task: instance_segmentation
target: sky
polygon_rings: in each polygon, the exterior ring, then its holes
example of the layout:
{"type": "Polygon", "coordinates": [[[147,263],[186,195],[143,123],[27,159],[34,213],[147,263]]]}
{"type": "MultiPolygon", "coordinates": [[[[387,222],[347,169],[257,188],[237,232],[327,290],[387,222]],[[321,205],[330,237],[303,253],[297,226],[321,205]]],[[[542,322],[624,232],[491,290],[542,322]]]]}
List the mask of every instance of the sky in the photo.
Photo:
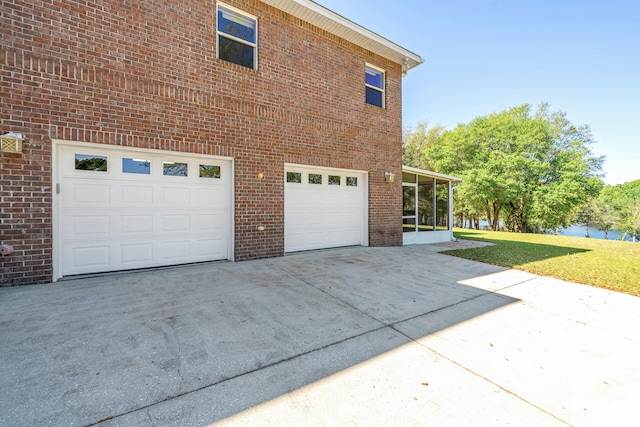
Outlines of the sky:
{"type": "Polygon", "coordinates": [[[550,103],[550,111],[563,111],[574,125],[589,125],[595,142],[591,147],[595,155],[606,155],[604,183],[614,185],[640,179],[640,2],[633,0],[397,0],[393,2],[378,0],[314,0],[319,4],[417,54],[425,59],[425,63],[411,70],[403,80],[403,125],[411,127],[424,120],[431,126],[439,124],[451,129],[480,117],[526,103],[536,107],[543,102],[550,103]]]}

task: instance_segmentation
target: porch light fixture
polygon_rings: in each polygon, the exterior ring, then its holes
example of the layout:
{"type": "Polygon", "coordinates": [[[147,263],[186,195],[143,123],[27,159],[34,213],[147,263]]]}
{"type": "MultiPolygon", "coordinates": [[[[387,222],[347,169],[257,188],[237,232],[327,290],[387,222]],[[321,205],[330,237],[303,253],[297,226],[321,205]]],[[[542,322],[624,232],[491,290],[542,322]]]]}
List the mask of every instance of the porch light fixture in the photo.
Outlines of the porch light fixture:
{"type": "Polygon", "coordinates": [[[22,153],[24,137],[22,133],[10,132],[0,136],[0,151],[12,153],[22,153]]]}
{"type": "Polygon", "coordinates": [[[388,182],[393,183],[395,178],[395,176],[393,173],[389,172],[385,172],[385,182],[388,182]]]}

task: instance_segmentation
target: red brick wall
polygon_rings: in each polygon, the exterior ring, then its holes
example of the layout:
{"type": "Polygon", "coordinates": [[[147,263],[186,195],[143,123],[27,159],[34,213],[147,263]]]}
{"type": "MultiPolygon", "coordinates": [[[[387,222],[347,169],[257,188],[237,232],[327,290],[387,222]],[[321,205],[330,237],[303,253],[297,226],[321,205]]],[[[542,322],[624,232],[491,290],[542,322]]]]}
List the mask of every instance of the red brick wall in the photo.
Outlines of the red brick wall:
{"type": "Polygon", "coordinates": [[[51,139],[59,139],[226,156],[235,158],[235,258],[239,260],[283,255],[284,247],[284,162],[369,171],[369,245],[401,245],[401,183],[384,183],[385,170],[401,176],[401,67],[256,0],[231,0],[224,2],[258,17],[259,70],[253,71],[216,59],[215,2],[199,0],[154,1],[120,0],[87,1],[4,0],[0,6],[0,132],[23,132],[27,138],[23,154],[0,153],[0,242],[14,246],[15,254],[0,257],[0,285],[16,285],[51,281],[52,271],[52,190],[51,139]],[[364,62],[386,69],[386,110],[364,104],[364,62]],[[266,233],[257,232],[257,225],[266,225],[266,233]],[[266,178],[257,180],[260,171],[266,178]]]}

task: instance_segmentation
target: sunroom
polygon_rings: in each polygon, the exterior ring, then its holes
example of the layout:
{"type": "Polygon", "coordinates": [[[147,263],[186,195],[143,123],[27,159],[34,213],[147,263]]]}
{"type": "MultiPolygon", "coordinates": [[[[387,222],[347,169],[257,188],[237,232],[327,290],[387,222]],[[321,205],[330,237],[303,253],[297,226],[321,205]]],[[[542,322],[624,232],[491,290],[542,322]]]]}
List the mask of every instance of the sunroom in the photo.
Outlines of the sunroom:
{"type": "Polygon", "coordinates": [[[453,240],[452,226],[453,222],[453,190],[455,185],[463,181],[459,178],[416,168],[403,166],[402,170],[403,198],[403,244],[425,244],[445,242],[453,240]]]}

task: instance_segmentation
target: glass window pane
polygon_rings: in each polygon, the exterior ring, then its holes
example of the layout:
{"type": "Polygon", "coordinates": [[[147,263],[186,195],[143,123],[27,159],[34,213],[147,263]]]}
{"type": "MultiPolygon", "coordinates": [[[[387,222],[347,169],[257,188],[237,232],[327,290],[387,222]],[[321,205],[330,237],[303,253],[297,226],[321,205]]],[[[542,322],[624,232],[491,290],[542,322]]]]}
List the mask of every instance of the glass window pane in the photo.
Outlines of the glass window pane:
{"type": "Polygon", "coordinates": [[[416,188],[411,186],[403,186],[403,216],[410,216],[415,217],[416,199],[416,188]]]}
{"type": "Polygon", "coordinates": [[[188,176],[188,164],[184,163],[170,162],[163,162],[163,175],[168,176],[184,176],[184,177],[188,176]]]}
{"type": "Polygon", "coordinates": [[[75,170],[83,170],[94,171],[107,172],[107,156],[88,155],[80,154],[75,154],[75,170]]]}
{"type": "Polygon", "coordinates": [[[204,178],[220,178],[221,176],[221,170],[220,166],[203,165],[199,165],[199,177],[204,178]]]}
{"type": "Polygon", "coordinates": [[[297,172],[287,172],[287,182],[292,183],[300,183],[302,182],[301,173],[297,172]]]}
{"type": "Polygon", "coordinates": [[[436,228],[439,230],[449,230],[448,217],[448,183],[436,183],[436,228]]]}
{"type": "Polygon", "coordinates": [[[252,69],[254,68],[254,48],[239,42],[220,36],[219,39],[219,59],[234,63],[252,69]]]}
{"type": "Polygon", "coordinates": [[[420,184],[418,188],[418,218],[419,231],[434,231],[433,193],[433,182],[428,183],[420,184]]]}
{"type": "Polygon", "coordinates": [[[338,187],[341,183],[341,177],[339,176],[335,176],[329,175],[328,180],[329,185],[338,185],[338,187]]]}
{"type": "Polygon", "coordinates": [[[369,67],[365,67],[366,84],[377,87],[377,88],[382,89],[384,88],[383,84],[385,83],[383,78],[384,74],[380,71],[369,67]]]}
{"type": "Polygon", "coordinates": [[[320,174],[309,174],[308,180],[309,184],[322,184],[322,175],[320,174]]]}
{"type": "Polygon", "coordinates": [[[413,232],[415,231],[416,223],[416,218],[414,217],[412,218],[403,218],[403,232],[413,232]]]}
{"type": "Polygon", "coordinates": [[[151,161],[142,159],[124,158],[122,160],[122,171],[125,173],[141,174],[145,174],[149,175],[152,171],[150,169],[151,161]]]}
{"type": "Polygon", "coordinates": [[[346,185],[349,186],[357,186],[357,177],[347,177],[346,180],[346,185]]]}
{"type": "Polygon", "coordinates": [[[218,14],[218,31],[223,32],[236,38],[247,41],[254,44],[256,43],[256,20],[240,13],[219,5],[218,14]]]}
{"type": "Polygon", "coordinates": [[[371,87],[366,87],[366,103],[372,105],[379,107],[382,107],[382,92],[379,91],[375,89],[369,88],[371,87]]]}

